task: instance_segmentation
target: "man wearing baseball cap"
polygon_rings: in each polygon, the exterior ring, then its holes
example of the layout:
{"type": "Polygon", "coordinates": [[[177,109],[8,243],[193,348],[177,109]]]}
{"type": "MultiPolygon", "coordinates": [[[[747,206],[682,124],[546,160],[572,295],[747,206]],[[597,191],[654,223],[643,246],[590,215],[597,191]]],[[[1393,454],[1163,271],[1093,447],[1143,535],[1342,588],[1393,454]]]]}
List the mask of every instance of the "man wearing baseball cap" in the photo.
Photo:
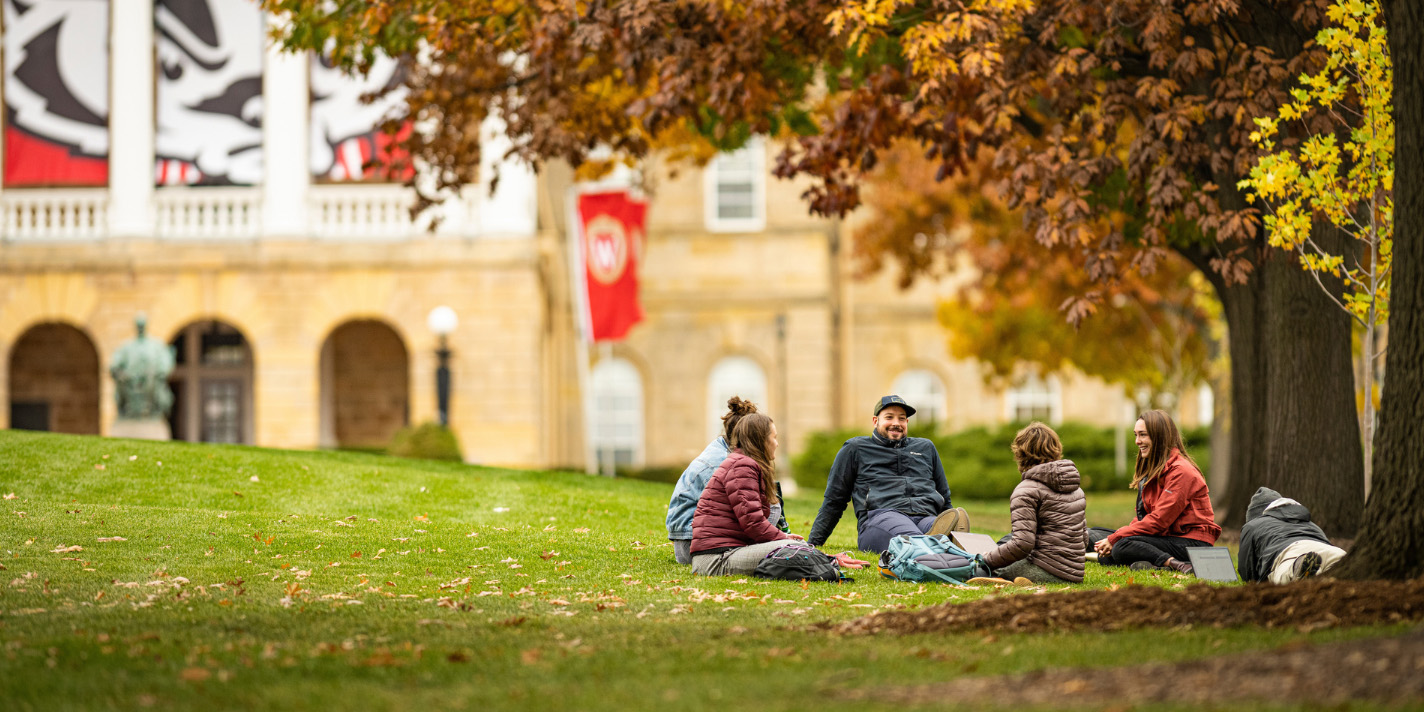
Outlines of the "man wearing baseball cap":
{"type": "Polygon", "coordinates": [[[873,434],[848,439],[837,455],[830,471],[822,505],[807,540],[814,546],[822,546],[837,526],[847,504],[853,502],[857,518],[858,546],[861,550],[883,552],[892,538],[902,534],[941,534],[953,531],[969,531],[968,517],[962,508],[951,508],[951,495],[939,455],[932,440],[908,437],[908,421],[916,410],[897,394],[881,397],[874,409],[873,434]]]}

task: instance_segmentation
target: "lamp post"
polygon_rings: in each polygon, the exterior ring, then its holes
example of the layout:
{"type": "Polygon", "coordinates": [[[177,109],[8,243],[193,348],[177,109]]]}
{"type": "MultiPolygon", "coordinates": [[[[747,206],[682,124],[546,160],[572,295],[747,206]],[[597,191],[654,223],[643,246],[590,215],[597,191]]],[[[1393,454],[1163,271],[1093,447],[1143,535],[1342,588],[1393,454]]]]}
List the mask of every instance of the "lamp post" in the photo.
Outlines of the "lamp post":
{"type": "Polygon", "coordinates": [[[436,373],[436,383],[439,420],[442,427],[449,427],[450,378],[449,363],[451,352],[448,346],[448,335],[453,332],[458,325],[458,318],[454,310],[447,306],[441,305],[431,310],[427,319],[427,325],[439,338],[438,347],[436,351],[438,362],[436,373]]]}

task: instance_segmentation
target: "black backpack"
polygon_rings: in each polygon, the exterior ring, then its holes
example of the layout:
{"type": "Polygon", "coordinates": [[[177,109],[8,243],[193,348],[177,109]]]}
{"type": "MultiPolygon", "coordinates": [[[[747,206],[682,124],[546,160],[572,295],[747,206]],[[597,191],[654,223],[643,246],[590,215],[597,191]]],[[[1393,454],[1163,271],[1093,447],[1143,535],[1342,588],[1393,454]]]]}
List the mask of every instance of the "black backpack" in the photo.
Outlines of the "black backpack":
{"type": "Polygon", "coordinates": [[[768,554],[756,567],[752,575],[757,577],[776,580],[809,581],[853,582],[852,578],[844,577],[834,559],[821,551],[803,543],[795,542],[781,547],[768,554]]]}

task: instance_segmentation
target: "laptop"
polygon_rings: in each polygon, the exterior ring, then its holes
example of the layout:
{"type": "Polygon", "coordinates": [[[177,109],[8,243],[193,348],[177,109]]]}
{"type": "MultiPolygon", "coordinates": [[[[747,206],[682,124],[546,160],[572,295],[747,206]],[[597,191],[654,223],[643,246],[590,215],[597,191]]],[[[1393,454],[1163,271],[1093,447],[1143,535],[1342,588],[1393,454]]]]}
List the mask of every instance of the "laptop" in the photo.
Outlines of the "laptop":
{"type": "Polygon", "coordinates": [[[1233,582],[1240,581],[1228,547],[1192,547],[1186,549],[1197,578],[1210,581],[1225,582],[1233,582]]]}
{"type": "Polygon", "coordinates": [[[955,531],[950,533],[953,543],[965,552],[972,554],[985,554],[997,548],[998,544],[996,540],[987,535],[968,532],[955,531]]]}

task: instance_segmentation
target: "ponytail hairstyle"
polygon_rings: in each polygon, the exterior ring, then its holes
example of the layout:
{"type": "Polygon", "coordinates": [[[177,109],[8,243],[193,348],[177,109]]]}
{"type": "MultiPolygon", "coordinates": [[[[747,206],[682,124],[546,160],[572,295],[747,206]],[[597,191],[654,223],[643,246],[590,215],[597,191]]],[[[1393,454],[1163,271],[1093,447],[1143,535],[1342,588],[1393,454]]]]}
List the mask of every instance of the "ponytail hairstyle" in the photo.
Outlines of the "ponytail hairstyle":
{"type": "Polygon", "coordinates": [[[734,433],[736,425],[742,417],[758,412],[755,404],[737,396],[733,396],[727,401],[728,411],[721,419],[723,424],[722,434],[731,448],[735,448],[734,433]]]}
{"type": "Polygon", "coordinates": [[[767,456],[767,447],[774,423],[770,417],[760,413],[751,413],[739,419],[734,432],[734,446],[758,464],[761,475],[761,488],[764,496],[770,505],[778,503],[774,482],[775,461],[767,456]]]}
{"type": "Polygon", "coordinates": [[[1147,455],[1138,455],[1130,488],[1137,489],[1148,484],[1163,472],[1167,461],[1175,449],[1196,468],[1196,463],[1187,452],[1179,431],[1170,416],[1164,410],[1150,410],[1140,414],[1139,418],[1143,422],[1151,443],[1147,455]]]}

